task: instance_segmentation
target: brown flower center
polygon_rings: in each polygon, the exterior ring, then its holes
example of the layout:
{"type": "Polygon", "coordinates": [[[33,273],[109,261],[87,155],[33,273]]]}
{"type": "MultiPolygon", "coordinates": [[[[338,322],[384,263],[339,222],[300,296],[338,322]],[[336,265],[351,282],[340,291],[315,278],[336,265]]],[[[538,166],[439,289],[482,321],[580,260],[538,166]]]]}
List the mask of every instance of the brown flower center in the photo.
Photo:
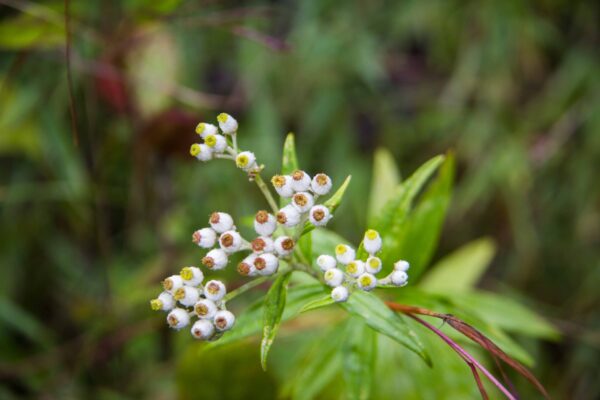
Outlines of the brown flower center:
{"type": "Polygon", "coordinates": [[[287,217],[285,213],[283,212],[278,212],[277,215],[277,221],[281,224],[285,224],[287,221],[287,217]]]}
{"type": "Polygon", "coordinates": [[[219,213],[215,212],[211,214],[210,219],[210,223],[215,224],[219,223],[220,218],[219,213]]]}
{"type": "Polygon", "coordinates": [[[234,239],[232,235],[230,234],[226,234],[222,236],[220,240],[222,245],[225,247],[230,247],[233,245],[234,239]]]}
{"type": "Polygon", "coordinates": [[[325,186],[327,184],[328,180],[326,175],[321,173],[316,176],[316,180],[317,184],[321,186],[325,186]]]}
{"type": "Polygon", "coordinates": [[[242,262],[238,264],[237,270],[240,275],[247,276],[249,275],[251,270],[251,266],[244,262],[242,262]]]}
{"type": "Polygon", "coordinates": [[[308,202],[308,198],[303,194],[299,193],[294,195],[294,202],[301,207],[306,205],[308,202]]]}
{"type": "Polygon", "coordinates": [[[265,210],[262,210],[258,211],[255,218],[256,222],[260,223],[261,224],[267,223],[269,218],[269,214],[265,210]]]}
{"type": "Polygon", "coordinates": [[[216,327],[220,329],[224,329],[227,325],[227,321],[226,318],[222,317],[220,317],[215,319],[215,323],[216,327]]]}
{"type": "Polygon", "coordinates": [[[251,246],[254,251],[258,252],[263,251],[266,246],[264,239],[260,238],[256,238],[251,242],[251,246]]]}
{"type": "Polygon", "coordinates": [[[201,240],[201,236],[199,232],[200,231],[195,231],[192,236],[192,239],[193,243],[198,244],[201,240]]]}
{"type": "Polygon", "coordinates": [[[287,238],[282,241],[281,245],[283,249],[288,251],[293,249],[294,247],[294,242],[291,238],[287,238]]]}
{"type": "Polygon", "coordinates": [[[197,304],[195,307],[196,314],[200,316],[204,316],[208,314],[208,307],[204,304],[200,303],[202,304],[197,304]]]}
{"type": "Polygon", "coordinates": [[[298,181],[302,180],[304,176],[304,172],[299,170],[297,170],[292,174],[292,178],[297,181],[298,181]]]}
{"type": "Polygon", "coordinates": [[[217,294],[219,291],[219,285],[215,283],[210,283],[206,288],[207,291],[211,294],[217,294]]]}
{"type": "Polygon", "coordinates": [[[273,185],[279,188],[283,187],[285,184],[285,177],[280,175],[277,175],[273,177],[272,180],[273,185]]]}
{"type": "Polygon", "coordinates": [[[314,211],[312,215],[313,215],[314,220],[319,221],[323,220],[325,216],[324,210],[318,209],[314,211]]]}
{"type": "Polygon", "coordinates": [[[163,286],[166,291],[171,290],[173,287],[173,283],[171,279],[165,279],[163,282],[163,286]]]}
{"type": "Polygon", "coordinates": [[[206,266],[208,268],[213,268],[215,264],[214,261],[215,260],[211,257],[210,257],[207,256],[202,259],[202,264],[206,266]]]}
{"type": "Polygon", "coordinates": [[[257,270],[263,270],[266,266],[266,261],[261,257],[259,257],[255,259],[254,264],[257,270]]]}
{"type": "Polygon", "coordinates": [[[178,320],[174,315],[170,315],[168,318],[168,321],[169,325],[173,326],[177,325],[179,321],[178,320]]]}

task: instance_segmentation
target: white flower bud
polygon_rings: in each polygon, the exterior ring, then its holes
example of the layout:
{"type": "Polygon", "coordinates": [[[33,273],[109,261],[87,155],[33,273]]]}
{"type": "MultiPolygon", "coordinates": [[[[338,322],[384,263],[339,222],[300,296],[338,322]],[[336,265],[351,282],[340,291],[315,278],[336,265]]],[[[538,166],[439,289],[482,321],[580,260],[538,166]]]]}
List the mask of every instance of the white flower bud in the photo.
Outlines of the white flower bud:
{"type": "Polygon", "coordinates": [[[294,249],[295,243],[291,237],[285,236],[281,236],[276,239],[274,245],[276,253],[280,256],[284,257],[292,253],[294,249]]]}
{"type": "Polygon", "coordinates": [[[293,205],[287,205],[278,212],[276,217],[278,222],[286,227],[293,227],[299,224],[301,217],[300,213],[296,209],[293,205]]]}
{"type": "Polygon", "coordinates": [[[291,176],[285,175],[277,175],[270,179],[278,195],[284,198],[290,198],[294,193],[292,186],[292,180],[291,176]]]}
{"type": "Polygon", "coordinates": [[[307,212],[311,209],[314,204],[314,200],[312,195],[307,192],[298,192],[292,196],[292,200],[291,204],[301,213],[307,212]]]}
{"type": "Polygon", "coordinates": [[[271,275],[277,271],[279,264],[279,259],[274,255],[269,253],[265,253],[256,257],[254,260],[254,265],[259,274],[264,276],[271,275]]]}
{"type": "Polygon", "coordinates": [[[222,113],[217,116],[218,123],[220,128],[224,134],[232,134],[237,132],[238,128],[238,123],[230,114],[222,113]]]}
{"type": "Polygon", "coordinates": [[[367,260],[365,264],[366,271],[372,274],[376,274],[380,272],[382,268],[382,262],[380,258],[373,256],[367,258],[367,260]]]}
{"type": "Polygon", "coordinates": [[[275,244],[272,238],[263,236],[259,236],[251,242],[251,246],[254,253],[258,254],[267,253],[272,253],[275,249],[275,244]]]}
{"type": "Polygon", "coordinates": [[[373,255],[381,250],[382,240],[378,232],[374,230],[370,229],[366,231],[363,240],[363,245],[365,250],[371,255],[373,255]]]}
{"type": "Polygon", "coordinates": [[[208,320],[204,319],[200,319],[193,324],[191,329],[191,333],[193,337],[197,339],[204,340],[211,338],[213,335],[215,330],[213,324],[208,320]]]}
{"type": "Polygon", "coordinates": [[[194,311],[199,318],[206,319],[212,319],[218,310],[217,306],[213,301],[206,299],[200,299],[194,306],[194,311]]]}
{"type": "Polygon", "coordinates": [[[190,154],[195,157],[199,160],[205,162],[211,159],[212,159],[213,153],[210,147],[205,144],[196,144],[198,143],[194,144],[190,147],[190,154]]]}
{"type": "Polygon", "coordinates": [[[221,281],[215,280],[211,280],[205,285],[204,290],[204,294],[206,298],[213,301],[217,301],[222,299],[226,295],[226,290],[225,286],[221,281]]]}
{"type": "Polygon", "coordinates": [[[311,183],[311,188],[313,192],[318,195],[325,195],[331,190],[332,186],[332,182],[329,176],[323,173],[318,173],[320,174],[315,175],[311,183]]]}
{"type": "Polygon", "coordinates": [[[198,230],[193,233],[192,238],[193,242],[202,248],[210,248],[214,247],[216,240],[216,233],[213,229],[209,228],[203,228],[198,230]]]}
{"type": "Polygon", "coordinates": [[[365,272],[365,266],[363,261],[359,260],[353,260],[346,265],[346,272],[351,276],[355,278],[359,277],[361,275],[365,272]]]}
{"type": "Polygon", "coordinates": [[[182,277],[184,285],[197,286],[201,284],[204,278],[204,274],[199,268],[191,266],[192,267],[184,267],[180,272],[180,276],[182,277]]]}
{"type": "Polygon", "coordinates": [[[257,274],[257,271],[254,265],[254,262],[257,256],[256,254],[251,254],[248,256],[238,264],[237,270],[240,275],[247,276],[253,276],[257,274]]]}
{"type": "Polygon", "coordinates": [[[184,286],[176,290],[173,296],[175,300],[179,301],[180,304],[187,307],[191,307],[199,300],[200,296],[199,290],[197,288],[190,286],[184,286]]]}
{"type": "Polygon", "coordinates": [[[327,285],[334,287],[340,286],[343,283],[344,279],[344,274],[341,270],[336,268],[331,268],[333,269],[328,269],[324,274],[324,279],[327,285]]]}
{"type": "Polygon", "coordinates": [[[220,246],[225,252],[230,254],[235,252],[239,250],[242,244],[242,239],[240,234],[234,230],[230,230],[225,232],[220,236],[219,241],[220,246]]]}
{"type": "Polygon", "coordinates": [[[256,168],[256,158],[254,153],[247,151],[243,151],[237,155],[236,159],[236,163],[237,167],[245,171],[249,171],[256,168]]]}
{"type": "Polygon", "coordinates": [[[403,286],[407,283],[408,279],[408,275],[405,271],[397,270],[396,270],[391,273],[390,278],[391,281],[393,285],[398,286],[403,286]]]}
{"type": "Polygon", "coordinates": [[[399,271],[403,271],[405,272],[409,270],[410,266],[410,265],[407,261],[403,260],[400,260],[395,263],[394,264],[394,270],[399,271]]]}
{"type": "Polygon", "coordinates": [[[216,134],[211,134],[213,135],[207,135],[204,140],[205,140],[205,144],[215,153],[223,153],[227,147],[227,142],[224,136],[216,134]]]}
{"type": "Polygon", "coordinates": [[[177,330],[181,329],[189,324],[190,318],[187,310],[180,308],[174,308],[167,316],[167,322],[170,327],[177,330]]]}
{"type": "Polygon", "coordinates": [[[310,209],[309,216],[309,221],[315,226],[325,226],[332,217],[328,208],[322,205],[316,205],[310,209]]]}
{"type": "Polygon", "coordinates": [[[198,135],[200,135],[200,137],[204,139],[207,135],[213,135],[218,133],[217,127],[215,125],[207,123],[202,122],[197,125],[195,130],[198,135]]]}
{"type": "Polygon", "coordinates": [[[214,249],[209,251],[206,255],[202,260],[202,264],[208,268],[212,270],[220,270],[226,267],[228,262],[228,257],[224,250],[220,249],[214,249]]]}
{"type": "Polygon", "coordinates": [[[342,244],[340,244],[336,246],[335,251],[336,257],[337,259],[340,263],[345,265],[354,260],[356,255],[355,250],[349,246],[342,244]]]}
{"type": "Polygon", "coordinates": [[[168,311],[172,310],[175,306],[175,301],[172,295],[167,292],[163,292],[155,299],[151,300],[151,306],[152,310],[157,311],[168,311]]]}
{"type": "Polygon", "coordinates": [[[173,275],[163,280],[163,286],[165,290],[171,294],[174,294],[176,290],[183,286],[183,279],[178,275],[173,275]]]}
{"type": "Polygon", "coordinates": [[[234,314],[229,311],[225,310],[221,310],[216,313],[214,319],[214,325],[218,331],[224,331],[228,330],[232,328],[235,322],[235,318],[234,314]]]}
{"type": "Polygon", "coordinates": [[[345,302],[348,298],[349,297],[349,293],[347,288],[343,286],[336,286],[331,292],[331,298],[336,302],[345,302]]]}
{"type": "Polygon", "coordinates": [[[254,221],[254,228],[257,233],[262,236],[271,236],[277,227],[277,222],[275,217],[264,210],[262,210],[257,212],[254,221]]]}
{"type": "Polygon", "coordinates": [[[234,223],[232,218],[229,214],[221,212],[213,212],[209,219],[209,223],[214,231],[218,233],[223,233],[230,230],[234,229],[234,223]]]}
{"type": "Polygon", "coordinates": [[[334,257],[333,257],[329,255],[321,255],[317,258],[316,262],[320,269],[324,272],[328,270],[336,267],[337,263],[334,257]]]}
{"type": "Polygon", "coordinates": [[[375,288],[377,284],[377,280],[375,276],[369,273],[364,273],[358,277],[357,282],[358,287],[363,290],[368,291],[369,291],[375,288]]]}
{"type": "Polygon", "coordinates": [[[305,172],[301,170],[296,170],[291,175],[292,179],[291,184],[294,191],[298,192],[302,192],[307,191],[310,187],[311,183],[311,179],[309,175],[305,172]]]}

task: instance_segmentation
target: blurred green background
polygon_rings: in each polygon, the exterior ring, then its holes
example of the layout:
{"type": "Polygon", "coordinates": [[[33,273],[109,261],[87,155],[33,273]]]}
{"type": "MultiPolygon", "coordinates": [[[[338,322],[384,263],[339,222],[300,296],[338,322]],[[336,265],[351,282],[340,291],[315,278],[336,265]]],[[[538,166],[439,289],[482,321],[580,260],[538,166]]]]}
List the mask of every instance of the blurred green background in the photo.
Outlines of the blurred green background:
{"type": "MultiPolygon", "coordinates": [[[[239,119],[241,147],[254,150],[269,175],[278,172],[281,146],[286,133],[294,130],[301,164],[308,172],[327,171],[338,184],[349,173],[354,180],[331,228],[356,242],[364,232],[374,150],[385,146],[392,152],[404,178],[431,156],[453,149],[457,160],[456,187],[435,260],[477,237],[487,236],[495,241],[497,253],[479,286],[525,303],[546,317],[563,333],[560,342],[515,338],[536,360],[533,370],[555,398],[592,399],[600,397],[600,317],[599,310],[600,264],[600,4],[593,1],[542,0],[284,1],[53,1],[1,0],[0,15],[0,398],[196,398],[273,398],[277,392],[290,395],[285,372],[306,339],[292,334],[316,322],[310,316],[285,326],[273,353],[278,367],[262,374],[255,340],[199,356],[188,334],[174,335],[148,306],[161,278],[200,258],[189,237],[216,208],[243,217],[264,206],[258,192],[239,172],[219,161],[201,166],[187,154],[195,125],[224,111],[239,119]],[[65,2],[69,9],[72,100],[66,70],[65,2]]],[[[398,364],[384,379],[404,379],[397,392],[381,398],[444,398],[444,385],[452,387],[443,363],[435,368],[436,384],[424,372],[421,388],[410,379],[423,365],[398,364]]],[[[469,392],[477,396],[468,368],[462,366],[469,392]]]]}

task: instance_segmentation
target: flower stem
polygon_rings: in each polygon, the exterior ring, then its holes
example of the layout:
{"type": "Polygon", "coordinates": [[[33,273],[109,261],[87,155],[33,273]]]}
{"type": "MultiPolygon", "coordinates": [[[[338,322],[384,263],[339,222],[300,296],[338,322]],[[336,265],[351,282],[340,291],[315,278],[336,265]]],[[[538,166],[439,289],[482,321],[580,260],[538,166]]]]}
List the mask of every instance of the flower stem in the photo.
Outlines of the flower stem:
{"type": "Polygon", "coordinates": [[[257,173],[254,179],[259,189],[260,189],[272,210],[274,214],[278,214],[277,213],[279,209],[276,202],[267,186],[259,173],[257,173]]]}

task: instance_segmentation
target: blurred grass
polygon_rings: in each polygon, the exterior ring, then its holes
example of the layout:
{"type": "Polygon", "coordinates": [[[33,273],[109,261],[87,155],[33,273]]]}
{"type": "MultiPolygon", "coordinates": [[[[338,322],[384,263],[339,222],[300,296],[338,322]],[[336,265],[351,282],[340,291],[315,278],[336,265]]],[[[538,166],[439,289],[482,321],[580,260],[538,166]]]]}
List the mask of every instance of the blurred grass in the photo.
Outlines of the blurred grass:
{"type": "MultiPolygon", "coordinates": [[[[600,395],[598,290],[600,259],[600,202],[598,176],[600,161],[600,63],[598,59],[598,3],[590,1],[380,1],[340,3],[314,0],[281,3],[225,1],[71,1],[72,61],[79,146],[73,143],[65,74],[63,1],[0,1],[0,359],[0,397],[153,398],[194,396],[195,366],[185,367],[191,341],[184,335],[169,335],[146,304],[161,277],[187,263],[198,263],[200,254],[189,243],[189,233],[204,223],[211,210],[224,208],[240,218],[263,206],[258,194],[239,173],[216,162],[200,166],[187,156],[195,124],[225,110],[241,121],[241,146],[254,149],[269,174],[277,173],[284,134],[295,131],[300,164],[310,172],[327,171],[338,184],[350,173],[354,180],[331,228],[356,242],[365,228],[373,152],[379,146],[388,147],[406,176],[431,156],[453,148],[458,169],[456,188],[436,259],[476,238],[489,235],[497,244],[497,255],[480,285],[534,306],[553,320],[566,336],[562,343],[520,341],[536,358],[535,372],[556,398],[593,399],[600,395]]],[[[254,347],[223,356],[236,358],[245,372],[237,375],[241,386],[274,380],[279,385],[289,378],[260,375],[254,347]]],[[[472,385],[457,389],[443,374],[460,366],[447,357],[447,369],[418,376],[441,383],[420,398],[437,398],[454,393],[474,393],[472,385]]],[[[421,386],[404,371],[397,390],[418,399],[421,386]]],[[[272,348],[275,358],[297,357],[293,344],[286,348],[283,343],[272,348]]],[[[240,398],[242,392],[231,391],[227,398],[240,398]]]]}

